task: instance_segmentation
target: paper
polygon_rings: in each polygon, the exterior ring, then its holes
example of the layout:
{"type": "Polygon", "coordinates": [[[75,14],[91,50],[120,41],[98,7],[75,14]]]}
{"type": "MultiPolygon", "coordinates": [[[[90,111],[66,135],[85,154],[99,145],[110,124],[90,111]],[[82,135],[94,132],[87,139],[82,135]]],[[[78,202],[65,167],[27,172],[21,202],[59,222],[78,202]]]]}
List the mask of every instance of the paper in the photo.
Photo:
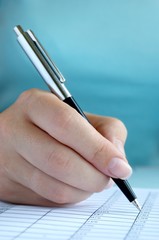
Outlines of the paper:
{"type": "Polygon", "coordinates": [[[87,200],[75,205],[58,208],[38,207],[33,206],[15,205],[0,202],[0,240],[16,240],[14,239],[23,240],[54,240],[95,240],[103,240],[107,239],[116,240],[159,240],[159,190],[143,189],[134,189],[142,206],[142,211],[139,213],[137,209],[131,204],[130,204],[121,191],[114,187],[101,193],[95,194],[87,200]]]}

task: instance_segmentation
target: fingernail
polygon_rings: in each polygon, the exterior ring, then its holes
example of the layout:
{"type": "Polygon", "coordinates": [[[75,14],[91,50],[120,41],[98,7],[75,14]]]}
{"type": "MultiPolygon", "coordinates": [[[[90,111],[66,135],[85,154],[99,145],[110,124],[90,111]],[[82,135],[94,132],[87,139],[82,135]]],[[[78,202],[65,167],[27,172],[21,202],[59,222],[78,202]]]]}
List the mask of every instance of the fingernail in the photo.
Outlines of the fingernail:
{"type": "Polygon", "coordinates": [[[111,177],[115,177],[123,179],[129,178],[132,173],[132,168],[122,159],[118,158],[114,158],[112,159],[111,160],[108,165],[108,170],[111,175],[111,177]]]}
{"type": "Polygon", "coordinates": [[[120,152],[125,156],[126,156],[125,151],[123,144],[120,140],[116,139],[115,138],[114,143],[115,145],[120,152]]]}

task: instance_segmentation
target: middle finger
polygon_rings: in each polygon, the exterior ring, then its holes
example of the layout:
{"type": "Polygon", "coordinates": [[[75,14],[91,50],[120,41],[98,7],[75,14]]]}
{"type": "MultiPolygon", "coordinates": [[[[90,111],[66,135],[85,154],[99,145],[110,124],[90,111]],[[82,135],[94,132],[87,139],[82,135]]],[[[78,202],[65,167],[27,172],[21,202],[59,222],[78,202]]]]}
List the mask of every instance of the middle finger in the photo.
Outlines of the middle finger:
{"type": "Polygon", "coordinates": [[[54,178],[72,186],[85,191],[94,192],[98,192],[104,189],[109,181],[110,178],[106,176],[100,172],[93,166],[88,162],[83,159],[79,154],[68,147],[59,142],[45,132],[40,129],[31,123],[26,121],[25,128],[21,128],[21,132],[19,130],[17,138],[14,134],[14,138],[16,138],[16,143],[15,147],[17,152],[25,159],[33,165],[42,171],[54,178]]]}

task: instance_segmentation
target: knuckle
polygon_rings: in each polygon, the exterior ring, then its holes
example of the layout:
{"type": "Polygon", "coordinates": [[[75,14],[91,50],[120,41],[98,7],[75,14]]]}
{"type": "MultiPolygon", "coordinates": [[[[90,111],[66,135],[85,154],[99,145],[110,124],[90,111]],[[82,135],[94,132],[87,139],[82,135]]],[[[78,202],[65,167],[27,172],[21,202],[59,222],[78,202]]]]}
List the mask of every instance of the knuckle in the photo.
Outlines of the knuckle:
{"type": "Polygon", "coordinates": [[[113,122],[114,120],[114,125],[115,125],[119,128],[124,132],[125,132],[126,136],[127,134],[127,129],[125,125],[120,119],[115,119],[114,117],[113,122]]]}
{"type": "Polygon", "coordinates": [[[16,102],[10,107],[0,114],[0,135],[3,136],[5,137],[3,138],[7,138],[7,136],[9,136],[13,135],[14,129],[19,123],[24,113],[25,116],[25,113],[29,111],[28,108],[28,106],[32,104],[28,103],[31,102],[34,95],[34,99],[36,97],[38,90],[34,89],[32,89],[30,90],[24,91],[18,98],[16,102]]]}
{"type": "Polygon", "coordinates": [[[91,158],[91,162],[94,163],[98,162],[99,160],[102,161],[100,160],[104,158],[100,157],[104,154],[102,153],[107,153],[108,151],[109,150],[107,145],[106,142],[102,141],[98,141],[98,144],[96,148],[94,148],[94,150],[93,154],[91,158]]]}
{"type": "Polygon", "coordinates": [[[57,150],[53,150],[49,155],[47,159],[48,166],[50,169],[54,168],[54,172],[56,169],[56,172],[64,172],[66,173],[71,171],[71,164],[72,166],[70,159],[68,157],[64,156],[63,152],[57,150]]]}
{"type": "Polygon", "coordinates": [[[31,90],[27,90],[20,94],[19,99],[18,97],[17,103],[20,107],[24,113],[29,113],[32,108],[32,106],[34,102],[38,102],[40,97],[39,90],[35,89],[29,89],[31,90]]]}
{"type": "Polygon", "coordinates": [[[57,117],[57,122],[59,126],[60,131],[61,129],[61,134],[63,134],[64,135],[66,131],[69,131],[70,127],[71,129],[73,118],[74,120],[74,109],[68,109],[71,107],[67,108],[69,107],[63,107],[59,113],[57,117]]]}
{"type": "Polygon", "coordinates": [[[110,129],[109,127],[107,134],[106,132],[106,137],[107,135],[108,139],[112,139],[113,136],[114,138],[114,136],[120,139],[124,142],[125,142],[128,132],[127,134],[127,129],[125,125],[120,119],[114,118],[110,118],[110,129]]]}
{"type": "Polygon", "coordinates": [[[34,97],[38,96],[37,95],[38,90],[34,89],[29,89],[31,90],[27,90],[21,93],[18,99],[19,102],[22,103],[27,103],[25,102],[33,98],[34,97]]]}

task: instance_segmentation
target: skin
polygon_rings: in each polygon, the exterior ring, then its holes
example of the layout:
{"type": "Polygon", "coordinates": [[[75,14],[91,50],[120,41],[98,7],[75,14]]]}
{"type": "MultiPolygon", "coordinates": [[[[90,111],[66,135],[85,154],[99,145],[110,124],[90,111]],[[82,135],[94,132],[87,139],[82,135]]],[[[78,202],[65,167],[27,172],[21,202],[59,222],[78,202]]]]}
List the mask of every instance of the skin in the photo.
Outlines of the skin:
{"type": "Polygon", "coordinates": [[[73,109],[69,106],[50,93],[42,91],[36,89],[32,89],[21,94],[14,104],[0,114],[0,199],[7,202],[26,204],[53,206],[79,202],[89,197],[92,193],[101,191],[111,186],[113,181],[109,177],[122,178],[124,179],[130,176],[132,171],[126,159],[124,151],[124,144],[126,139],[127,133],[125,126],[121,121],[116,119],[89,114],[87,114],[90,124],[73,109]]]}

